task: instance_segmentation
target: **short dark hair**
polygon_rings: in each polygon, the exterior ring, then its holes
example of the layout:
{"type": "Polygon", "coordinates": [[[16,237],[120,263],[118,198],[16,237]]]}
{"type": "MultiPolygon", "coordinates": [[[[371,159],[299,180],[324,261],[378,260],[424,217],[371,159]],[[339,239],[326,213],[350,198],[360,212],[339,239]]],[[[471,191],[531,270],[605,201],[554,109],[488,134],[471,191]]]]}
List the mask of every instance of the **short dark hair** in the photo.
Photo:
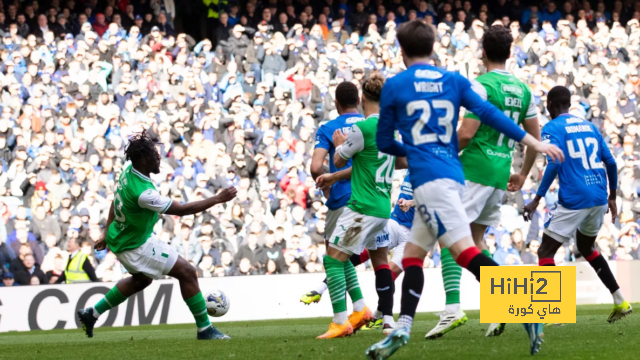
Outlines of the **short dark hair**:
{"type": "Polygon", "coordinates": [[[415,19],[404,24],[397,30],[397,38],[404,53],[408,57],[421,57],[430,56],[433,51],[433,47],[435,40],[435,35],[432,27],[426,24],[421,19],[415,19]]]}
{"type": "Polygon", "coordinates": [[[547,96],[548,102],[552,102],[554,105],[558,105],[569,106],[571,102],[571,94],[570,90],[566,87],[562,86],[556,86],[550,90],[547,96]]]}
{"type": "Polygon", "coordinates": [[[500,63],[506,62],[511,53],[511,45],[513,42],[513,37],[510,31],[503,26],[499,25],[494,25],[485,32],[482,42],[482,46],[485,51],[487,57],[491,62],[500,63]]]}
{"type": "Polygon", "coordinates": [[[335,94],[337,102],[344,108],[355,107],[358,105],[358,101],[359,93],[358,88],[353,83],[345,81],[341,83],[337,86],[335,94]]]}

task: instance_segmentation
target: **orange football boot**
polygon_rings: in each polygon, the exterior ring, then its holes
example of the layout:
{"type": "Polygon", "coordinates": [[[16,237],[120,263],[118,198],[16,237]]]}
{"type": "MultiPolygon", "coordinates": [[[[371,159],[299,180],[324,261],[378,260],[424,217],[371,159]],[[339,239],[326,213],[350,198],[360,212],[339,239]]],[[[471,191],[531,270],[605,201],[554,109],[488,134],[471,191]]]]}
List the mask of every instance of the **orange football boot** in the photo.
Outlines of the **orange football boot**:
{"type": "Polygon", "coordinates": [[[374,316],[370,309],[366,305],[363,310],[358,312],[354,311],[349,317],[349,322],[353,328],[354,332],[358,330],[365,325],[371,321],[374,320],[374,316]]]}
{"type": "Polygon", "coordinates": [[[338,338],[350,336],[355,332],[349,320],[342,325],[339,325],[335,323],[331,323],[327,332],[317,337],[316,339],[323,339],[338,338]]]}

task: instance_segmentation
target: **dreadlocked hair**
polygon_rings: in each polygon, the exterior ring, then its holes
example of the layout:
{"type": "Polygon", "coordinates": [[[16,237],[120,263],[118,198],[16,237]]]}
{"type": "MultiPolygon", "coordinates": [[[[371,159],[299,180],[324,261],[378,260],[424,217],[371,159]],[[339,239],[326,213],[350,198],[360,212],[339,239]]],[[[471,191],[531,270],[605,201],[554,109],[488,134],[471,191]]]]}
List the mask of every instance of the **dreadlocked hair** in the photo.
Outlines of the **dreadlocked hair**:
{"type": "Polygon", "coordinates": [[[129,142],[125,149],[125,159],[131,161],[134,166],[137,165],[147,164],[152,159],[158,159],[159,155],[154,143],[147,134],[146,129],[138,133],[134,133],[129,139],[129,142]]]}
{"type": "Polygon", "coordinates": [[[383,85],[384,85],[385,81],[384,77],[378,72],[373,72],[363,84],[362,89],[363,95],[369,100],[375,102],[379,102],[383,85]]]}

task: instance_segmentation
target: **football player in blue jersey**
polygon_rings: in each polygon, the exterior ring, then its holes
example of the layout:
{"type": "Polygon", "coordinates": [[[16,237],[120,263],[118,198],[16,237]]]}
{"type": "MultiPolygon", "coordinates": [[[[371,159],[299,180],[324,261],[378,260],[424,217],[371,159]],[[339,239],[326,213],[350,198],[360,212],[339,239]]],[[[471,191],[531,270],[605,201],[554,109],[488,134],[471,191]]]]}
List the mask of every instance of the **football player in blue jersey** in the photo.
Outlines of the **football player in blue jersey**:
{"type": "MultiPolygon", "coordinates": [[[[414,20],[404,24],[397,30],[397,37],[407,70],[387,80],[382,91],[380,115],[377,132],[377,145],[381,152],[400,157],[407,157],[417,212],[412,227],[411,239],[406,245],[402,262],[405,273],[402,287],[401,310],[396,329],[382,341],[375,344],[366,351],[366,355],[372,359],[383,359],[390,356],[409,340],[412,323],[424,284],[423,264],[425,256],[434,246],[436,242],[448,249],[456,262],[474,274],[479,281],[481,266],[498,266],[493,260],[480,252],[473,242],[468,219],[461,200],[464,189],[464,173],[458,156],[459,150],[456,129],[461,105],[476,114],[482,123],[489,125],[508,137],[549,155],[554,160],[563,161],[563,153],[558,147],[538,141],[519,127],[502,112],[475,93],[469,81],[458,73],[449,72],[427,64],[432,53],[435,36],[432,27],[419,20],[414,20]],[[399,130],[404,143],[394,140],[394,130],[399,130]]],[[[524,324],[529,335],[531,355],[538,352],[542,339],[542,324],[524,324]]]]}
{"type": "Polygon", "coordinates": [[[547,107],[553,120],[545,125],[542,130],[542,140],[562,148],[568,160],[561,164],[549,162],[535,198],[523,208],[525,220],[530,220],[540,201],[545,195],[554,179],[558,177],[560,188],[558,204],[550,220],[546,223],[541,246],[538,251],[540,266],[555,266],[554,259],[557,250],[575,236],[578,250],[594,269],[603,283],[610,291],[613,297],[614,307],[607,321],[612,323],[631,313],[633,308],[623,297],[617,282],[606,261],[594,247],[596,237],[603,223],[605,212],[611,212],[613,222],[617,215],[616,197],[617,183],[617,167],[616,162],[602,136],[594,124],[569,113],[571,93],[566,87],[556,86],[547,95],[547,107]],[[607,178],[608,182],[609,195],[607,193],[607,178]]]}

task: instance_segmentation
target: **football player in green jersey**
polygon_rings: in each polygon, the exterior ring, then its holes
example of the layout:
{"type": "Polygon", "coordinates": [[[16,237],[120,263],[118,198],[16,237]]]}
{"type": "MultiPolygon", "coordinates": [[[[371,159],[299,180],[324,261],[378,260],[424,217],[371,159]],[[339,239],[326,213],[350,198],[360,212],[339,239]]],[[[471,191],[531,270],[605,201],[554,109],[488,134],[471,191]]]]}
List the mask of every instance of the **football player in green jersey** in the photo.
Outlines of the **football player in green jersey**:
{"type": "MultiPolygon", "coordinates": [[[[459,146],[462,152],[460,159],[465,173],[466,189],[462,201],[471,224],[472,236],[476,245],[487,256],[492,257],[483,242],[485,232],[488,226],[498,227],[500,219],[500,208],[505,191],[517,191],[522,187],[538,153],[531,148],[527,148],[524,162],[519,173],[511,175],[512,158],[515,142],[487,125],[482,124],[474,114],[467,112],[458,131],[459,146]]],[[[483,40],[483,60],[488,72],[472,82],[474,91],[501,110],[517,124],[523,126],[526,131],[537,139],[541,139],[537,113],[530,88],[505,69],[505,64],[510,55],[513,38],[509,30],[500,25],[493,25],[485,34],[483,40]]],[[[461,268],[453,259],[447,249],[442,249],[442,273],[446,296],[446,305],[435,328],[425,335],[427,339],[437,338],[466,322],[467,317],[460,307],[460,280],[462,272],[461,268]]],[[[504,329],[504,324],[491,324],[486,336],[500,335],[504,329]]]]}
{"type": "MultiPolygon", "coordinates": [[[[343,168],[349,160],[353,160],[350,177],[353,185],[351,196],[328,241],[327,254],[324,259],[328,288],[334,312],[334,317],[328,331],[317,338],[323,339],[348,336],[372,320],[374,316],[364,302],[354,267],[349,259],[352,254],[360,254],[365,247],[369,252],[372,263],[376,270],[376,286],[380,300],[378,310],[391,331],[395,324],[392,317],[393,295],[393,278],[388,262],[389,235],[385,228],[391,212],[390,195],[395,158],[379,152],[375,141],[378,119],[380,94],[385,80],[379,73],[373,73],[363,84],[362,104],[367,118],[363,121],[355,123],[347,135],[339,129],[334,132],[333,141],[336,147],[334,163],[337,168],[343,168]],[[355,309],[347,319],[345,290],[349,293],[355,309]]],[[[318,186],[323,187],[340,176],[341,172],[321,176],[317,181],[318,186]]]]}
{"type": "Polygon", "coordinates": [[[131,137],[125,152],[127,163],[118,181],[114,200],[111,206],[107,220],[105,237],[95,244],[96,249],[101,250],[108,247],[132,276],[119,281],[94,307],[79,310],[77,314],[88,337],[93,337],[93,328],[99,316],[108,310],[119,305],[132,295],[146,288],[154,280],[166,275],[176,278],[179,282],[182,296],[193,315],[198,329],[197,336],[198,340],[229,339],[229,337],[216,329],[209,321],[205,299],[200,291],[195,269],[171,247],[153,236],[153,229],[158,220],[158,214],[166,214],[182,216],[200,213],[215,205],[232,200],[236,195],[236,189],[232,187],[223,190],[215,196],[202,200],[181,204],[161,195],[149,177],[150,173],[158,173],[161,159],[153,142],[144,131],[131,137]]]}

